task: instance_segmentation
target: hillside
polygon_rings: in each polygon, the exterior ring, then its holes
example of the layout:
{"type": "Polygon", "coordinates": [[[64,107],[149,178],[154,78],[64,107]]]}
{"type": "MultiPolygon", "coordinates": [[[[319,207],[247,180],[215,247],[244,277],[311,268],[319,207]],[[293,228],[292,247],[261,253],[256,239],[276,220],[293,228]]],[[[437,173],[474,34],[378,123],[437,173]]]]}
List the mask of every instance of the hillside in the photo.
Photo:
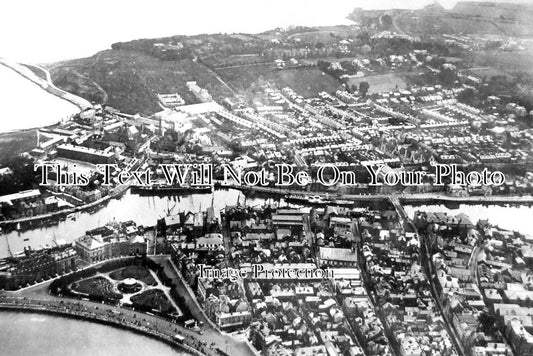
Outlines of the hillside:
{"type": "Polygon", "coordinates": [[[466,2],[462,1],[457,3],[455,7],[450,11],[465,16],[472,16],[489,18],[497,20],[517,21],[525,25],[529,23],[533,15],[533,6],[526,4],[503,3],[493,2],[466,2]]]}
{"type": "Polygon", "coordinates": [[[124,112],[132,114],[138,113],[149,115],[161,110],[156,95],[160,93],[180,93],[187,104],[196,103],[197,99],[187,90],[186,81],[197,81],[200,86],[206,89],[216,98],[230,96],[231,92],[204,66],[190,59],[184,59],[172,61],[161,60],[140,51],[124,49],[115,49],[102,51],[92,57],[63,62],[54,66],[51,70],[52,74],[52,79],[57,86],[92,101],[100,103],[104,102],[124,112]]]}
{"type": "MultiPolygon", "coordinates": [[[[265,81],[272,82],[278,85],[294,87],[303,96],[314,96],[321,90],[334,91],[340,83],[309,67],[316,58],[344,56],[338,44],[343,39],[352,49],[363,44],[365,37],[359,37],[362,31],[378,32],[385,30],[427,39],[444,34],[486,34],[500,36],[533,36],[533,25],[528,20],[532,17],[533,6],[513,4],[466,2],[461,2],[449,11],[436,2],[419,10],[364,10],[357,8],[348,16],[359,26],[299,27],[288,29],[276,29],[259,34],[218,34],[141,39],[113,44],[111,49],[100,52],[92,57],[62,62],[49,67],[54,83],[59,87],[94,102],[108,104],[126,113],[149,115],[161,110],[156,94],[178,93],[187,104],[197,103],[198,99],[187,88],[186,81],[196,81],[199,86],[207,90],[216,101],[237,93],[247,97],[255,86],[265,81]],[[299,59],[281,71],[275,63],[281,59],[290,63],[294,58],[299,59]]],[[[361,54],[354,49],[350,55],[361,54]]]]}
{"type": "Polygon", "coordinates": [[[178,93],[188,105],[199,101],[186,85],[187,81],[196,81],[200,87],[206,89],[215,100],[220,101],[237,93],[247,96],[253,88],[264,80],[282,86],[291,86],[307,97],[316,95],[321,91],[334,91],[342,84],[338,80],[325,75],[319,70],[312,68],[313,64],[301,53],[313,51],[310,56],[333,56],[338,49],[337,42],[344,38],[354,38],[358,32],[348,26],[331,26],[314,28],[298,27],[280,31],[271,31],[256,35],[242,34],[220,34],[189,36],[176,36],[152,39],[142,39],[112,44],[111,49],[100,52],[91,57],[61,62],[49,66],[53,81],[57,86],[97,103],[106,103],[126,113],[149,115],[161,110],[156,94],[178,93]],[[275,61],[281,58],[288,60],[295,56],[302,60],[280,71],[275,61]]]}
{"type": "MultiPolygon", "coordinates": [[[[435,2],[421,9],[412,11],[394,11],[395,23],[400,26],[395,28],[397,32],[404,31],[413,35],[434,35],[446,33],[451,34],[484,34],[518,36],[533,36],[533,25],[530,20],[533,16],[533,5],[523,4],[491,2],[477,2],[465,1],[459,2],[451,9],[444,8],[439,2],[435,2]]],[[[354,21],[365,26],[372,26],[383,27],[382,16],[390,10],[364,10],[357,8],[348,16],[354,21]]]]}

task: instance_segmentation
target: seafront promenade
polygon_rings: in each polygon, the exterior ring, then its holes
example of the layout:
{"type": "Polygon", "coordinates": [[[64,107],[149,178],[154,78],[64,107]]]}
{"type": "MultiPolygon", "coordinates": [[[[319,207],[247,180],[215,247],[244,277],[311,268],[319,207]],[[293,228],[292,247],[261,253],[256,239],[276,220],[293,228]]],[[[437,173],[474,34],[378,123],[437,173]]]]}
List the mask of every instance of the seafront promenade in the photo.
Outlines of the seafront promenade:
{"type": "MultiPolygon", "coordinates": [[[[204,322],[204,326],[199,330],[184,327],[182,322],[174,322],[155,315],[139,312],[133,309],[95,302],[85,299],[74,299],[56,296],[49,293],[50,283],[56,278],[15,291],[0,291],[0,309],[57,314],[68,317],[78,318],[110,325],[140,333],[167,343],[174,347],[183,349],[196,356],[221,356],[231,350],[232,356],[257,356],[257,353],[245,339],[235,338],[230,334],[220,331],[207,317],[199,305],[193,292],[188,288],[182,279],[180,283],[177,270],[173,269],[168,255],[159,255],[151,258],[172,273],[172,277],[177,286],[177,291],[185,301],[184,307],[189,308],[195,319],[204,322]],[[184,343],[179,343],[174,337],[177,333],[185,337],[184,343]]],[[[113,260],[107,260],[84,268],[99,266],[113,260]]]]}
{"type": "Polygon", "coordinates": [[[202,341],[199,334],[175,324],[154,316],[142,314],[131,310],[123,309],[103,304],[94,303],[82,300],[78,301],[72,300],[57,300],[41,298],[16,296],[0,295],[0,309],[12,311],[46,313],[98,322],[111,326],[125,329],[147,335],[169,344],[178,349],[184,350],[196,356],[213,356],[220,355],[212,346],[202,341]],[[173,337],[178,333],[186,337],[182,344],[173,337]]]}

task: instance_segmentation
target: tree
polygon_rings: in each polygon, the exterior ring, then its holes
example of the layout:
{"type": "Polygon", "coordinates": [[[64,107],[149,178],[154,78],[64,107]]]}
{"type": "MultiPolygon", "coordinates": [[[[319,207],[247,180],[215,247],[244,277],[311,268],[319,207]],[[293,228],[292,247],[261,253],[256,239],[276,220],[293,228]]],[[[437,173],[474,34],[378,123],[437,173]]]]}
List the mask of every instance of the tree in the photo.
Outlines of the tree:
{"type": "Polygon", "coordinates": [[[440,80],[445,86],[449,86],[453,85],[456,79],[456,73],[454,69],[446,67],[442,67],[440,74],[440,80]]]}
{"type": "Polygon", "coordinates": [[[359,92],[362,96],[366,96],[366,95],[368,91],[370,86],[368,82],[364,81],[363,81],[359,83],[359,92]]]}
{"type": "Polygon", "coordinates": [[[472,105],[474,103],[475,99],[475,92],[473,89],[469,88],[468,88],[459,93],[456,99],[460,102],[464,103],[468,105],[472,105]]]}
{"type": "Polygon", "coordinates": [[[387,14],[381,16],[380,20],[382,25],[385,29],[389,29],[392,26],[393,22],[391,15],[387,14]]]}
{"type": "Polygon", "coordinates": [[[486,334],[490,334],[493,330],[496,319],[495,318],[492,314],[484,312],[482,313],[481,313],[478,319],[480,326],[479,325],[480,330],[486,334]]]}
{"type": "Polygon", "coordinates": [[[38,172],[34,171],[33,160],[27,157],[21,156],[16,156],[10,158],[4,162],[4,166],[10,168],[12,172],[11,174],[7,174],[0,177],[0,195],[15,193],[19,191],[31,189],[37,185],[39,181],[38,172]]]}
{"type": "Polygon", "coordinates": [[[244,151],[242,147],[242,144],[240,140],[236,138],[230,142],[228,146],[233,152],[240,153],[244,151]]]}

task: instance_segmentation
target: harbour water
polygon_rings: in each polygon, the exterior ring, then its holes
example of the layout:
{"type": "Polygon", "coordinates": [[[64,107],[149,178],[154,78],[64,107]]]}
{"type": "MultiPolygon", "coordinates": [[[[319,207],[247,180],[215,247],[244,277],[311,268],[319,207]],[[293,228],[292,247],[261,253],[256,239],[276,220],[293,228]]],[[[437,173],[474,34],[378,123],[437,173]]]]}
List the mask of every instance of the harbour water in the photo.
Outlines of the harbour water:
{"type": "MultiPolygon", "coordinates": [[[[78,213],[71,219],[67,218],[56,225],[22,232],[14,231],[0,236],[0,258],[8,256],[8,245],[13,253],[21,252],[25,247],[30,246],[34,249],[55,245],[54,241],[72,242],[76,238],[80,237],[87,231],[103,225],[112,221],[135,221],[137,225],[154,226],[159,218],[164,217],[170,209],[172,215],[182,212],[195,212],[206,209],[213,203],[214,208],[218,210],[222,209],[226,206],[245,202],[245,198],[239,190],[220,190],[210,194],[198,194],[176,197],[138,196],[128,191],[119,199],[110,200],[107,204],[95,213],[83,212],[78,213]]],[[[248,199],[245,204],[252,205],[264,205],[265,199],[248,199]]]]}
{"type": "Polygon", "coordinates": [[[100,324],[80,320],[42,314],[11,312],[0,311],[0,355],[18,356],[35,355],[49,356],[56,355],[97,356],[118,355],[141,356],[151,355],[166,356],[189,356],[187,352],[179,352],[164,343],[142,335],[100,324]]]}
{"type": "MultiPolygon", "coordinates": [[[[177,197],[147,196],[138,196],[128,191],[119,199],[112,200],[99,210],[94,213],[82,212],[55,225],[21,232],[13,231],[0,236],[0,258],[9,256],[7,244],[14,254],[29,246],[35,249],[50,246],[54,246],[55,242],[71,242],[80,237],[87,231],[103,225],[114,220],[119,221],[134,220],[138,225],[151,226],[156,224],[157,219],[164,217],[167,213],[176,214],[183,212],[206,210],[212,203],[215,209],[220,210],[226,206],[245,203],[249,205],[263,205],[266,201],[261,198],[245,198],[240,191],[231,189],[216,191],[212,194],[195,194],[177,197]]],[[[462,212],[469,216],[474,224],[480,219],[488,219],[490,223],[505,229],[518,231],[525,234],[533,235],[533,226],[528,221],[533,215],[533,207],[524,206],[470,205],[465,204],[456,209],[451,209],[441,205],[404,206],[406,211],[411,218],[416,211],[442,211],[454,215],[462,212]]]]}

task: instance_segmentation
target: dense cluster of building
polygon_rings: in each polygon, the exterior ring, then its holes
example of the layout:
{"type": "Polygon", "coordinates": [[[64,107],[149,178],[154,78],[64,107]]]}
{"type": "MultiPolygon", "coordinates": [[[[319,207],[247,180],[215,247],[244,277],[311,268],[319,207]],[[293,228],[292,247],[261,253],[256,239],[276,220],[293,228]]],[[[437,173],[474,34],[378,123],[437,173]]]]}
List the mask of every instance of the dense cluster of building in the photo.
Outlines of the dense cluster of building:
{"type": "Polygon", "coordinates": [[[516,232],[506,231],[492,226],[486,221],[481,221],[477,224],[484,242],[480,246],[480,252],[475,266],[477,279],[484,301],[497,328],[512,347],[516,355],[528,355],[533,354],[533,337],[531,303],[533,296],[531,281],[532,245],[531,236],[520,234],[516,232]]]}
{"type": "Polygon", "coordinates": [[[420,237],[417,233],[404,230],[396,211],[387,210],[380,213],[374,213],[360,218],[361,244],[361,253],[364,259],[363,269],[373,284],[371,296],[379,307],[379,311],[383,316],[385,326],[394,336],[396,350],[405,355],[421,355],[426,354],[457,355],[457,351],[453,342],[437,301],[433,297],[431,291],[431,283],[424,267],[424,258],[420,237]]]}
{"type": "Polygon", "coordinates": [[[415,216],[414,223],[419,227],[423,234],[428,249],[431,253],[432,263],[438,284],[439,297],[445,312],[464,349],[476,355],[496,354],[501,355],[511,354],[511,348],[506,344],[502,334],[492,327],[489,306],[484,299],[480,287],[479,281],[476,281],[476,262],[479,257],[482,234],[464,213],[454,216],[445,213],[420,213],[415,216]],[[495,348],[497,352],[491,350],[495,348]]]}
{"type": "Polygon", "coordinates": [[[26,249],[20,254],[2,259],[0,261],[0,290],[5,290],[16,289],[69,272],[76,270],[77,266],[77,251],[69,244],[64,244],[38,250],[26,249]]]}
{"type": "MultiPolygon", "coordinates": [[[[443,55],[447,51],[405,34],[382,30],[373,22],[360,25],[370,31],[368,38],[332,34],[320,44],[307,39],[306,31],[277,29],[253,36],[241,35],[195,36],[150,44],[150,54],[162,59],[183,59],[194,46],[195,60],[214,68],[267,63],[280,72],[300,68],[318,70],[339,80],[336,90],[306,96],[289,86],[261,81],[254,86],[254,96],[236,94],[222,99],[194,81],[185,82],[186,91],[156,95],[164,110],[149,117],[121,113],[111,107],[97,105],[76,115],[72,120],[39,130],[37,147],[27,154],[37,163],[57,164],[65,173],[43,171],[51,185],[0,196],[1,220],[25,220],[97,203],[124,190],[117,190],[118,171],[105,184],[98,164],[117,164],[117,170],[149,169],[158,182],[151,192],[162,188],[164,175],[159,163],[213,163],[215,179],[220,179],[222,163],[241,171],[256,171],[283,163],[314,173],[327,163],[354,172],[355,181],[347,186],[333,184],[328,190],[342,198],[342,193],[439,192],[457,196],[532,193],[533,173],[529,172],[533,132],[526,120],[532,116],[525,106],[504,96],[490,95],[480,104],[471,99],[489,86],[485,79],[463,66],[462,59],[443,55]],[[369,187],[368,166],[382,165],[385,172],[428,171],[433,163],[449,163],[472,169],[497,167],[508,173],[508,180],[499,187],[468,185],[432,186],[429,177],[415,187],[369,187]],[[88,176],[87,184],[62,186],[69,173],[82,169],[88,176]],[[398,73],[407,72],[414,77],[407,85],[398,73]]],[[[71,245],[31,250],[0,260],[0,289],[14,289],[77,269],[78,265],[92,264],[124,256],[169,253],[182,278],[191,287],[208,318],[222,331],[246,330],[249,341],[265,356],[390,356],[453,356],[457,355],[490,356],[533,355],[533,238],[498,229],[483,221],[474,224],[465,214],[416,212],[413,224],[402,216],[401,207],[383,206],[379,210],[359,209],[350,201],[350,208],[316,203],[314,208],[228,206],[220,212],[209,206],[205,211],[169,213],[149,231],[133,222],[112,222],[86,232],[71,245]]],[[[464,51],[488,45],[487,40],[469,35],[441,35],[439,41],[464,51]]],[[[292,188],[325,191],[313,181],[308,188],[292,188]]],[[[0,176],[14,174],[8,167],[0,168],[0,176]]],[[[506,42],[500,48],[507,50],[520,45],[506,42]]]]}

